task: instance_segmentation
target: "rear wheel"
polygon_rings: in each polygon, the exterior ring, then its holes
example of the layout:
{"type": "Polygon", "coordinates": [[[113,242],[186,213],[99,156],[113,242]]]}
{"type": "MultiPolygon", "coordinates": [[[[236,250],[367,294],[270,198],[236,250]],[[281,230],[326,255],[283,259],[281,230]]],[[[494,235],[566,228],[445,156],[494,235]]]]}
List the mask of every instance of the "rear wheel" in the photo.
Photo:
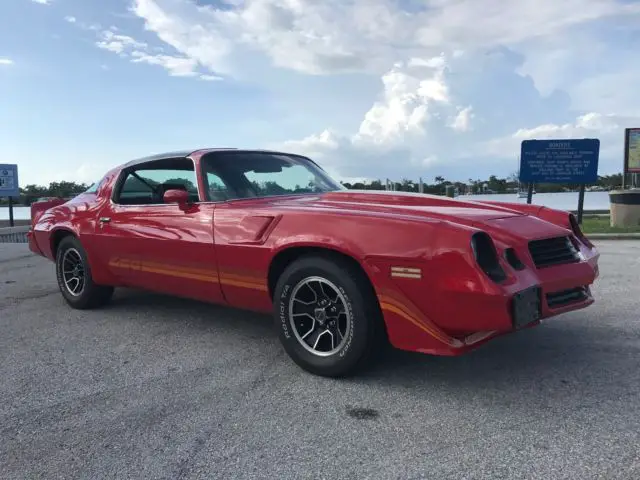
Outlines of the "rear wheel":
{"type": "Polygon", "coordinates": [[[368,279],[361,271],[342,259],[329,256],[314,255],[300,258],[289,265],[279,278],[274,294],[274,312],[280,340],[290,357],[302,368],[317,375],[336,377],[349,375],[369,365],[383,346],[384,328],[380,309],[368,279]]]}
{"type": "Polygon", "coordinates": [[[77,309],[88,309],[101,306],[109,302],[115,289],[110,286],[95,285],[91,275],[91,269],[88,262],[86,253],[79,240],[75,237],[70,235],[62,239],[57,249],[56,258],[56,272],[58,284],[63,297],[70,306],[77,309]]]}

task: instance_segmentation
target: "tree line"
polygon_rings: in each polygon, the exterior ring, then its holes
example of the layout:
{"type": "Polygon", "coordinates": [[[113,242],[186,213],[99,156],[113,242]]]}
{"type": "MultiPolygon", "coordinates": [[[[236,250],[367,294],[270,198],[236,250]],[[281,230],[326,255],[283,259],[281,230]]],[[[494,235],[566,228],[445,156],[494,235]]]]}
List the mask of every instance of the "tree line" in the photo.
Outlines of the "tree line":
{"type": "MultiPolygon", "coordinates": [[[[422,192],[432,194],[444,194],[448,185],[458,189],[459,194],[474,193],[511,193],[517,191],[520,186],[515,173],[506,178],[499,178],[494,175],[485,180],[469,178],[467,182],[451,182],[440,176],[434,177],[433,182],[424,181],[422,192]]],[[[47,186],[30,184],[20,189],[20,198],[14,198],[14,202],[23,205],[29,205],[38,199],[50,197],[69,198],[77,195],[90,188],[88,184],[66,181],[52,182],[47,186]]],[[[353,183],[341,182],[347,189],[373,190],[384,190],[388,188],[398,191],[419,192],[419,181],[404,178],[400,181],[387,183],[380,180],[353,183]]],[[[622,186],[622,174],[599,176],[596,186],[603,190],[611,190],[622,186]]],[[[569,191],[575,191],[578,186],[570,184],[535,184],[535,190],[539,193],[545,193],[569,191]]],[[[9,200],[3,197],[0,202],[6,204],[9,200]]]]}
{"type": "MultiPolygon", "coordinates": [[[[69,198],[77,195],[88,189],[90,185],[83,183],[64,181],[59,182],[52,182],[47,186],[30,184],[20,188],[20,194],[19,198],[13,198],[14,202],[28,206],[32,203],[41,198],[51,197],[64,198],[69,198]]],[[[3,203],[7,203],[9,199],[3,198],[0,201],[3,203]]]]}
{"type": "MultiPolygon", "coordinates": [[[[467,182],[449,181],[441,176],[436,176],[433,183],[423,182],[422,189],[423,193],[434,194],[444,194],[448,185],[457,189],[459,194],[506,193],[514,193],[521,189],[526,189],[528,185],[519,185],[517,172],[506,178],[499,178],[494,175],[485,180],[469,178],[467,182]]],[[[350,189],[369,190],[382,190],[389,189],[398,191],[419,192],[421,187],[419,181],[403,178],[400,182],[394,181],[388,183],[379,180],[351,183],[343,182],[344,186],[350,189]]],[[[622,173],[613,175],[599,176],[597,183],[591,186],[603,190],[611,190],[622,187],[622,173]]],[[[570,191],[576,191],[580,185],[570,184],[535,184],[535,191],[539,193],[550,193],[570,191]]]]}

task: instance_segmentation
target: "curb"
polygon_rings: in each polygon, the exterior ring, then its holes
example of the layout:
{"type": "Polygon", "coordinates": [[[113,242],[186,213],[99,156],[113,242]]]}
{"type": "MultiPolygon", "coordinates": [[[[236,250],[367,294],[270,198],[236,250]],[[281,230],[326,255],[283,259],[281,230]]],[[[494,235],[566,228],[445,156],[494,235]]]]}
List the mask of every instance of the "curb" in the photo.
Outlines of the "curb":
{"type": "Polygon", "coordinates": [[[0,244],[7,243],[28,243],[28,238],[27,240],[26,234],[20,233],[12,233],[10,234],[0,234],[0,244]]]}
{"type": "Polygon", "coordinates": [[[640,233],[595,233],[591,234],[585,233],[585,235],[588,239],[599,240],[640,240],[640,233]]]}
{"type": "Polygon", "coordinates": [[[0,243],[28,243],[27,237],[26,235],[29,230],[30,226],[18,226],[16,227],[6,227],[0,228],[0,243]]]}

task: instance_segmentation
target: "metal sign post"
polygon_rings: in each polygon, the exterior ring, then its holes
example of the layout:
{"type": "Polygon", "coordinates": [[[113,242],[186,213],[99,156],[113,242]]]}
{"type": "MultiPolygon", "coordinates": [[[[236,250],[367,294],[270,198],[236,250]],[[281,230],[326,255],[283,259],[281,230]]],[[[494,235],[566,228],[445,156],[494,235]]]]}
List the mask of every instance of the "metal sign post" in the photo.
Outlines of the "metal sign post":
{"type": "Polygon", "coordinates": [[[14,227],[13,197],[19,197],[20,193],[19,191],[18,172],[18,168],[16,164],[0,164],[0,198],[8,197],[9,201],[9,216],[10,226],[14,227]]]}
{"type": "Polygon", "coordinates": [[[597,184],[600,143],[599,139],[566,139],[554,140],[524,140],[521,145],[521,160],[519,176],[520,182],[529,183],[527,198],[527,204],[531,203],[534,183],[553,183],[576,184],[580,185],[578,204],[578,223],[582,224],[585,190],[586,184],[597,184]]]}

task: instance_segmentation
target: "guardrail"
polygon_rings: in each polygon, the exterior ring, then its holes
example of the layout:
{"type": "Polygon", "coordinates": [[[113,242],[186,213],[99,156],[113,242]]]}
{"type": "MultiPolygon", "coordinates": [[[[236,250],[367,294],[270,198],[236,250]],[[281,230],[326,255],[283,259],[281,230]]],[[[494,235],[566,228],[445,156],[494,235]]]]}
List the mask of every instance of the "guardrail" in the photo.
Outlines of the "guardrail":
{"type": "Polygon", "coordinates": [[[29,230],[30,226],[18,226],[16,227],[10,227],[0,228],[0,243],[27,243],[27,237],[26,235],[29,230]]]}

